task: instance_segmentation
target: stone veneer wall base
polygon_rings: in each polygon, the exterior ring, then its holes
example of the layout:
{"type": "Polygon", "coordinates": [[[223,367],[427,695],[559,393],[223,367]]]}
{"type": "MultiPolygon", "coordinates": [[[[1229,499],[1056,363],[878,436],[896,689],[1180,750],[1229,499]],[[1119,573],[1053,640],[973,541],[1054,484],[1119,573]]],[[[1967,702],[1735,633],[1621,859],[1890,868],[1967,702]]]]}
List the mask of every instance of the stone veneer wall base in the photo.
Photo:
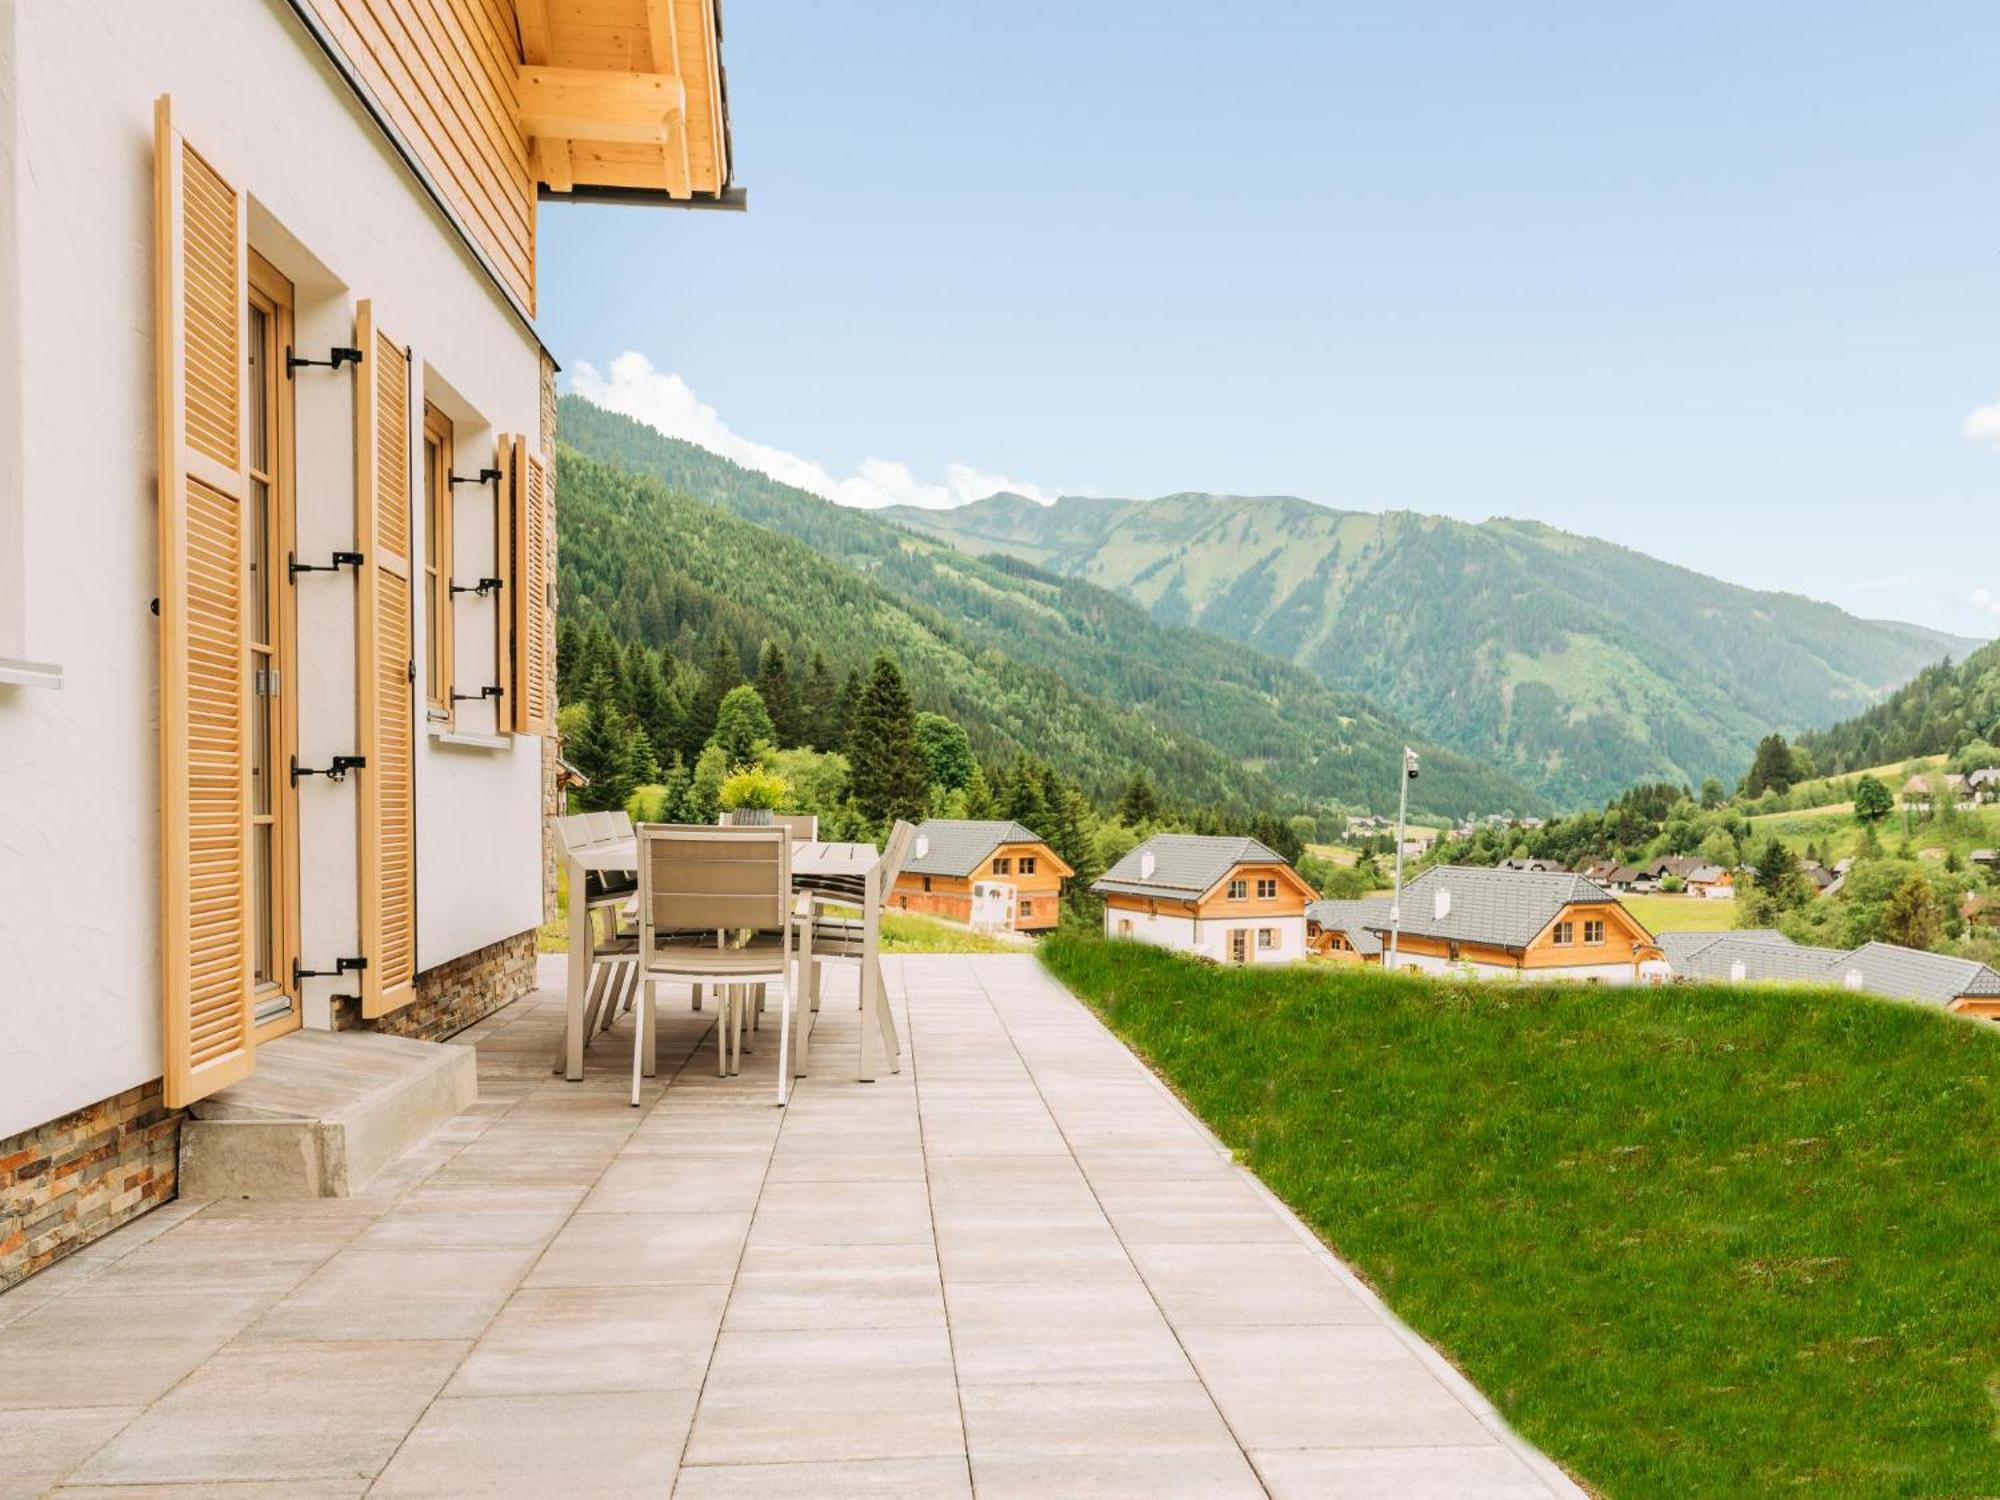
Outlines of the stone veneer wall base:
{"type": "Polygon", "coordinates": [[[179,1135],[184,1113],[164,1108],[161,1082],[154,1080],[0,1141],[0,1292],[174,1196],[177,1182],[179,1135]]]}

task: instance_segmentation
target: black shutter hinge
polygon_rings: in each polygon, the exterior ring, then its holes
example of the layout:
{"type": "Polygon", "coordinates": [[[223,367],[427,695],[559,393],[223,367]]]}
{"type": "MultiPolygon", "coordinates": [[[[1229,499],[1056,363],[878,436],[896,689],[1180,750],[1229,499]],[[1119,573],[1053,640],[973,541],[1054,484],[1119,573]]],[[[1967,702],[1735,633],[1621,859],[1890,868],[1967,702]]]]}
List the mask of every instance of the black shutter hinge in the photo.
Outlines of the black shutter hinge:
{"type": "Polygon", "coordinates": [[[501,589],[504,581],[496,577],[484,577],[473,585],[459,585],[454,582],[449,585],[449,591],[452,596],[469,593],[484,597],[501,589]]]}
{"type": "Polygon", "coordinates": [[[448,474],[448,480],[451,485],[492,483],[496,485],[503,476],[501,469],[496,467],[483,467],[475,475],[448,474]]]}
{"type": "Polygon", "coordinates": [[[327,768],[310,768],[299,765],[298,756],[292,755],[290,763],[291,784],[296,787],[301,777],[310,776],[324,776],[334,782],[344,781],[350,771],[362,769],[366,767],[366,758],[358,755],[335,755],[327,768]]]}
{"type": "Polygon", "coordinates": [[[295,370],[302,367],[323,367],[338,371],[343,365],[351,364],[358,367],[363,358],[363,350],[354,347],[336,346],[330,349],[328,359],[313,359],[296,356],[291,347],[287,345],[285,357],[286,374],[288,379],[293,378],[295,370]]]}
{"type": "Polygon", "coordinates": [[[365,971],[368,967],[368,960],[363,956],[337,957],[334,961],[335,968],[325,970],[313,970],[304,968],[298,959],[294,959],[292,965],[292,977],[295,988],[303,979],[319,977],[339,977],[346,974],[365,971]]]}
{"type": "Polygon", "coordinates": [[[466,701],[499,700],[503,695],[503,688],[499,685],[482,686],[477,692],[463,694],[453,691],[450,696],[452,702],[466,701]]]}
{"type": "Polygon", "coordinates": [[[296,561],[296,553],[288,553],[287,564],[290,581],[295,582],[300,573],[336,572],[343,567],[354,567],[358,571],[364,560],[364,555],[357,551],[334,551],[328,564],[302,564],[296,561]]]}

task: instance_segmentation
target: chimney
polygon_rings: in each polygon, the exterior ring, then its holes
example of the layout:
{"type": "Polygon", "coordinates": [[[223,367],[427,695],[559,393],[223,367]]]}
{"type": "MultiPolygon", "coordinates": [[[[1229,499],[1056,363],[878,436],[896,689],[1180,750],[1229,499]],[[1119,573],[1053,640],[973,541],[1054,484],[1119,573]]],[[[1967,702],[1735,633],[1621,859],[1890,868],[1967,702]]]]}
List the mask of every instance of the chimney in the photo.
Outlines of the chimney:
{"type": "Polygon", "coordinates": [[[1860,991],[1864,989],[1864,977],[1860,970],[1850,970],[1845,973],[1843,980],[1844,987],[1850,991],[1860,991]]]}
{"type": "Polygon", "coordinates": [[[1747,967],[1744,961],[1736,960],[1731,963],[1729,974],[1731,983],[1741,983],[1747,978],[1747,967]]]}
{"type": "Polygon", "coordinates": [[[1139,870],[1140,880],[1151,880],[1156,868],[1156,858],[1154,853],[1150,851],[1141,853],[1139,870]]]}
{"type": "Polygon", "coordinates": [[[1442,921],[1450,915],[1452,897],[1449,890],[1440,888],[1435,894],[1434,905],[1434,916],[1436,921],[1442,921]]]}

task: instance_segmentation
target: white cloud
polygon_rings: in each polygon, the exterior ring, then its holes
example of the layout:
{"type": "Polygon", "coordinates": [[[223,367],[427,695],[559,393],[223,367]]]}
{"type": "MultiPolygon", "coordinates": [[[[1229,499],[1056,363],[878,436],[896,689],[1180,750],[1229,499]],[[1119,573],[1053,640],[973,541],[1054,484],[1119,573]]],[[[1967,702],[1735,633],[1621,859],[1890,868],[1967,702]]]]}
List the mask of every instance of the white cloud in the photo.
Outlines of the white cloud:
{"type": "Polygon", "coordinates": [[[1986,587],[1981,586],[1973,589],[1969,597],[1969,601],[1974,609],[1995,618],[2000,618],[2000,597],[1986,587]]]}
{"type": "Polygon", "coordinates": [[[1963,422],[1962,433],[1964,440],[2000,449],[2000,402],[1977,408],[1967,415],[1963,422]]]}
{"type": "Polygon", "coordinates": [[[781,449],[753,441],[732,431],[713,407],[702,402],[679,375],[657,371],[643,354],[627,350],[612,361],[606,374],[583,362],[569,376],[571,390],[593,403],[648,424],[668,436],[683,439],[778,480],[847,506],[870,509],[899,504],[932,509],[953,508],[1004,490],[1020,494],[1045,505],[1055,498],[1032,484],[956,462],[947,465],[942,482],[921,482],[905,463],[869,457],[850,475],[838,477],[818,463],[781,449]]]}

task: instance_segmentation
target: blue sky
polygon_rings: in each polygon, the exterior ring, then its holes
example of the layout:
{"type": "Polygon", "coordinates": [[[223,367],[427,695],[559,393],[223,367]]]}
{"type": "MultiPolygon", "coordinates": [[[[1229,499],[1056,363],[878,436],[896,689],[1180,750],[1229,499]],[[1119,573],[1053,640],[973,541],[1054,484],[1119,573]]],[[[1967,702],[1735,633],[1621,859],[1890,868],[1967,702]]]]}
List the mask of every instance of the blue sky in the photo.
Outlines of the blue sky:
{"type": "Polygon", "coordinates": [[[732,0],[724,48],[747,215],[548,206],[541,223],[544,334],[580,388],[844,501],[949,503],[1003,483],[1050,494],[1291,493],[1341,507],[1535,517],[1754,586],[1798,590],[1857,611],[1986,637],[2000,633],[2000,114],[1991,5],[1562,4],[1046,3],[999,7],[926,0],[732,0]]]}

